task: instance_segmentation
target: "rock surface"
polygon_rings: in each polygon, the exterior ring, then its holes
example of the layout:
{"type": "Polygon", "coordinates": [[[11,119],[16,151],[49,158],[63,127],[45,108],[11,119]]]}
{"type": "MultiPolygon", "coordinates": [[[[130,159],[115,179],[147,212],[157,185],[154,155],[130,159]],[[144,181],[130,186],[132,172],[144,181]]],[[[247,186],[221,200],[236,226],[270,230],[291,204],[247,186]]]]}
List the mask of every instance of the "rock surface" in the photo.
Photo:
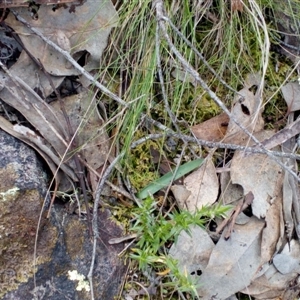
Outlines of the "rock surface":
{"type": "MultiPolygon", "coordinates": [[[[52,208],[50,219],[45,218],[46,212],[42,214],[37,238],[35,235],[47,188],[47,176],[35,152],[19,141],[0,130],[0,248],[0,298],[5,300],[12,299],[16,300],[39,299],[90,299],[90,293],[84,288],[80,291],[80,285],[87,284],[87,280],[75,280],[68,274],[80,274],[86,276],[89,272],[92,255],[92,244],[88,236],[86,221],[80,219],[77,215],[68,213],[63,204],[57,204],[52,208]],[[36,238],[37,240],[36,263],[34,268],[34,251],[36,238]]],[[[95,299],[112,300],[117,294],[127,266],[116,256],[122,249],[123,245],[108,245],[108,239],[121,235],[122,230],[109,219],[111,213],[107,210],[99,210],[99,224],[101,240],[97,242],[97,251],[93,276],[94,293],[95,299]]]]}

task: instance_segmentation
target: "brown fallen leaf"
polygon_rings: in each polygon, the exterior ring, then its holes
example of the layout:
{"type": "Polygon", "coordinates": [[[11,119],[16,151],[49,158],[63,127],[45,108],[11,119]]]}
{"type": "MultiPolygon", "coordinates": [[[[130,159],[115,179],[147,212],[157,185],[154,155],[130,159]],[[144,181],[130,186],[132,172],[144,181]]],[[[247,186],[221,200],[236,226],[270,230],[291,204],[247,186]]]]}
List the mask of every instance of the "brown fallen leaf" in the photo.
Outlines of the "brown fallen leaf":
{"type": "Polygon", "coordinates": [[[261,263],[263,264],[269,262],[277,251],[281,248],[283,241],[281,237],[284,232],[284,223],[282,211],[282,196],[278,195],[272,202],[267,212],[265,219],[266,225],[262,232],[261,253],[261,263]]]}
{"type": "MultiPolygon", "coordinates": [[[[108,159],[109,158],[110,146],[109,138],[105,128],[105,123],[98,111],[97,104],[97,100],[94,98],[87,92],[82,92],[82,93],[70,96],[63,99],[65,109],[69,117],[73,133],[74,132],[78,131],[76,135],[76,142],[78,146],[77,150],[81,152],[81,157],[87,164],[91,168],[96,171],[100,170],[108,159]]],[[[93,191],[95,191],[98,183],[98,177],[91,171],[90,176],[93,191]]],[[[57,115],[62,115],[59,102],[52,102],[50,105],[57,115]]],[[[61,121],[67,129],[67,124],[62,116],[61,121]]]]}
{"type": "Polygon", "coordinates": [[[0,71],[1,76],[0,81],[4,88],[0,91],[0,96],[2,100],[20,112],[39,132],[49,143],[55,150],[59,157],[63,157],[68,144],[66,140],[68,135],[67,132],[67,127],[63,126],[62,120],[64,119],[62,115],[55,113],[51,107],[21,79],[17,76],[12,74],[7,70],[8,74],[0,71]]]}
{"type": "Polygon", "coordinates": [[[204,122],[191,127],[192,132],[196,138],[204,140],[213,142],[217,142],[221,141],[224,137],[227,130],[227,127],[229,122],[229,118],[227,114],[225,113],[221,113],[221,114],[210,119],[204,122]]]}
{"type": "Polygon", "coordinates": [[[215,245],[206,230],[198,226],[193,225],[189,227],[189,232],[182,230],[177,239],[170,249],[169,254],[170,256],[178,261],[178,266],[179,270],[183,273],[187,273],[191,275],[191,277],[197,277],[199,272],[202,272],[207,266],[209,259],[211,253],[215,245]]]}
{"type": "Polygon", "coordinates": [[[187,190],[185,186],[181,185],[173,185],[171,188],[171,190],[177,202],[179,207],[182,209],[186,209],[185,202],[186,204],[186,201],[191,194],[191,191],[187,190]]]}
{"type": "Polygon", "coordinates": [[[158,164],[160,174],[163,175],[164,175],[169,172],[172,171],[171,163],[164,154],[159,151],[153,147],[151,145],[150,150],[150,152],[153,164],[158,164]]]}
{"type": "Polygon", "coordinates": [[[265,268],[262,274],[260,272],[253,280],[251,284],[241,291],[241,292],[257,299],[284,299],[282,300],[298,299],[299,291],[299,258],[300,250],[298,241],[292,239],[290,245],[286,244],[282,252],[274,257],[274,262],[265,268]]]}
{"type": "MultiPolygon", "coordinates": [[[[75,57],[76,53],[81,56],[84,51],[89,52],[89,57],[85,66],[86,70],[98,69],[103,52],[107,44],[108,37],[113,27],[117,26],[118,20],[118,15],[111,1],[100,0],[98,1],[84,1],[82,5],[76,6],[76,11],[71,13],[69,10],[62,7],[54,11],[50,5],[41,5],[38,11],[38,20],[33,20],[31,13],[26,7],[19,7],[14,10],[34,28],[38,29],[42,34],[56,44],[71,49],[71,54],[75,57]]],[[[50,47],[38,37],[31,32],[29,28],[18,21],[11,12],[5,21],[7,25],[13,29],[19,36],[27,50],[37,59],[40,61],[48,73],[57,76],[63,76],[78,75],[79,73],[62,54],[50,47]]]]}
{"type": "MultiPolygon", "coordinates": [[[[4,73],[0,72],[1,76],[0,82],[3,87],[0,93],[2,100],[15,108],[34,126],[48,143],[46,144],[36,133],[31,131],[25,127],[15,126],[10,130],[19,138],[38,147],[40,151],[44,152],[46,159],[52,170],[55,169],[50,165],[49,158],[57,165],[60,165],[62,158],[67,150],[68,144],[67,124],[62,112],[58,103],[49,105],[38,96],[23,80],[7,71],[8,75],[4,73]]],[[[95,101],[91,101],[91,98],[87,91],[64,99],[64,104],[70,119],[71,125],[74,133],[79,128],[77,135],[77,144],[84,160],[85,160],[90,167],[96,170],[102,166],[107,158],[109,151],[109,146],[108,137],[104,127],[104,122],[99,115],[95,101]]],[[[75,167],[72,160],[67,160],[61,168],[72,178],[76,177],[74,174],[75,167]]],[[[92,186],[95,188],[96,183],[92,186]]]]}
{"type": "Polygon", "coordinates": [[[199,278],[199,287],[197,290],[201,299],[206,299],[223,300],[238,292],[250,284],[253,277],[256,273],[260,266],[260,255],[261,233],[265,223],[252,216],[246,225],[236,225],[230,239],[226,241],[224,238],[224,233],[212,251],[208,264],[199,278]]]}
{"type": "MultiPolygon", "coordinates": [[[[273,160],[265,154],[257,154],[253,153],[249,154],[239,151],[234,154],[231,164],[230,172],[232,183],[242,185],[245,194],[251,191],[254,196],[252,207],[252,211],[255,216],[259,218],[264,218],[272,202],[279,193],[278,187],[281,186],[283,173],[280,166],[273,160]]],[[[258,140],[262,140],[265,137],[270,136],[273,132],[263,131],[259,135],[255,135],[258,140]]]]}
{"type": "Polygon", "coordinates": [[[52,87],[49,83],[49,77],[50,77],[56,89],[62,83],[65,77],[63,76],[53,76],[49,74],[48,78],[37,64],[33,63],[32,59],[29,57],[25,51],[22,51],[20,56],[10,69],[10,71],[13,76],[17,76],[25,82],[33,91],[38,91],[42,98],[44,99],[50,95],[53,91],[52,87]]]}
{"type": "Polygon", "coordinates": [[[290,82],[283,86],[282,86],[281,90],[283,94],[284,99],[286,102],[288,106],[288,110],[289,112],[293,112],[299,110],[300,108],[300,86],[298,82],[290,82]]]}
{"type": "Polygon", "coordinates": [[[240,185],[236,184],[233,184],[230,177],[230,165],[231,161],[224,167],[228,167],[228,172],[223,171],[220,175],[220,181],[221,193],[218,201],[224,205],[229,204],[233,204],[244,196],[243,189],[240,185]]]}
{"type": "Polygon", "coordinates": [[[195,210],[200,209],[205,205],[214,203],[217,199],[219,188],[219,183],[214,164],[209,156],[204,163],[197,170],[193,172],[184,179],[184,186],[177,186],[172,188],[175,197],[180,208],[189,210],[191,212],[195,212],[195,210]]]}
{"type": "Polygon", "coordinates": [[[74,170],[67,165],[62,163],[60,167],[62,169],[57,171],[57,166],[60,164],[61,160],[56,154],[56,153],[52,151],[51,147],[42,137],[38,136],[35,132],[28,128],[22,125],[12,125],[11,123],[1,116],[0,117],[0,128],[8,133],[13,136],[17,138],[30,146],[38,152],[48,165],[52,173],[52,174],[56,174],[55,180],[61,191],[68,191],[71,187],[68,179],[68,175],[74,182],[78,180],[74,170]]]}
{"type": "MultiPolygon", "coordinates": [[[[251,74],[246,77],[245,83],[245,87],[241,90],[235,95],[231,112],[232,115],[239,124],[243,125],[246,129],[252,133],[261,131],[264,126],[264,121],[262,117],[261,104],[261,100],[260,96],[258,92],[254,95],[252,91],[249,90],[252,85],[258,85],[259,77],[255,74],[251,74]]],[[[226,134],[224,140],[225,143],[234,143],[239,145],[243,145],[247,144],[249,140],[249,136],[245,133],[242,130],[233,120],[230,120],[226,134]]]]}
{"type": "Polygon", "coordinates": [[[243,12],[243,4],[241,0],[231,0],[231,9],[234,13],[234,11],[238,11],[243,12]]]}

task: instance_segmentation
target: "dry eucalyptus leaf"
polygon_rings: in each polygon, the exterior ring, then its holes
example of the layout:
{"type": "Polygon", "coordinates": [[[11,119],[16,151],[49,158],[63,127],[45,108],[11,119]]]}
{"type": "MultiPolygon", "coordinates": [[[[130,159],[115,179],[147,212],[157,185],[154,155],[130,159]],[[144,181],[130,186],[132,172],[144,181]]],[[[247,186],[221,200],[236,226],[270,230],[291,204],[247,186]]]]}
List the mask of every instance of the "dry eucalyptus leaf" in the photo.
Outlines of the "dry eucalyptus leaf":
{"type": "Polygon", "coordinates": [[[185,186],[181,185],[173,185],[171,188],[171,190],[175,198],[180,209],[186,209],[185,202],[186,204],[186,201],[191,194],[191,191],[188,191],[185,186]]]}
{"type": "Polygon", "coordinates": [[[245,88],[249,89],[253,86],[259,86],[261,82],[262,78],[260,74],[258,73],[251,73],[247,74],[245,79],[244,86],[245,88]]]}
{"type": "Polygon", "coordinates": [[[280,239],[281,235],[284,230],[284,222],[282,212],[282,196],[278,195],[272,202],[266,214],[265,220],[266,224],[265,228],[264,228],[262,233],[261,254],[261,262],[264,263],[270,261],[273,256],[279,249],[282,245],[282,240],[280,239]]]}
{"type": "MultiPolygon", "coordinates": [[[[231,167],[230,171],[232,183],[242,185],[245,194],[251,191],[254,195],[254,199],[252,205],[252,213],[259,218],[264,218],[270,206],[270,201],[275,198],[279,192],[278,188],[281,188],[283,174],[280,166],[273,160],[266,155],[262,154],[246,153],[237,150],[234,155],[231,163],[231,167]]],[[[272,134],[272,132],[264,131],[255,136],[260,140],[266,138],[272,134]]]]}
{"type": "Polygon", "coordinates": [[[71,50],[71,46],[70,41],[66,35],[62,30],[57,30],[56,35],[56,44],[61,48],[66,51],[70,52],[71,50]]]}
{"type": "MultiPolygon", "coordinates": [[[[64,49],[71,49],[71,54],[87,51],[90,55],[87,69],[95,68],[99,68],[101,56],[107,44],[108,35],[113,27],[117,25],[118,19],[117,13],[111,1],[100,0],[98,1],[87,1],[75,8],[75,12],[70,12],[70,10],[63,7],[53,10],[51,6],[43,5],[38,9],[38,20],[33,20],[31,14],[27,8],[16,8],[15,11],[19,14],[33,27],[37,29],[56,44],[60,43],[64,49]]],[[[7,25],[13,28],[19,35],[25,46],[34,57],[40,60],[44,67],[50,74],[58,76],[77,75],[78,73],[61,54],[44,43],[40,38],[33,35],[29,29],[15,19],[13,15],[9,14],[6,20],[7,25]]]]}
{"type": "Polygon", "coordinates": [[[299,258],[295,258],[289,255],[283,254],[279,253],[281,254],[277,254],[273,259],[273,263],[274,265],[281,274],[287,274],[293,272],[300,273],[300,263],[299,258]]]}
{"type": "Polygon", "coordinates": [[[221,141],[224,137],[226,132],[229,120],[229,116],[225,113],[223,113],[210,119],[204,122],[191,127],[191,130],[193,134],[196,138],[204,140],[213,142],[217,142],[221,141]]]}
{"type": "MultiPolygon", "coordinates": [[[[233,106],[231,113],[237,122],[245,127],[248,131],[253,132],[257,132],[263,129],[264,123],[261,113],[261,100],[259,96],[252,93],[248,88],[249,82],[245,85],[247,86],[238,92],[240,93],[234,97],[233,106]]],[[[247,134],[243,132],[241,128],[232,120],[230,120],[226,134],[223,142],[232,143],[244,145],[248,142],[249,138],[247,134]]],[[[253,81],[250,78],[249,81],[253,81]]]]}
{"type": "MultiPolygon", "coordinates": [[[[284,170],[283,191],[283,209],[284,219],[286,227],[286,234],[289,241],[294,233],[294,228],[299,239],[300,235],[299,225],[300,223],[300,206],[299,201],[300,195],[299,186],[297,180],[291,174],[284,170]]],[[[282,151],[286,153],[292,153],[295,143],[295,138],[291,138],[282,144],[282,151]]],[[[284,162],[287,166],[293,168],[297,171],[297,163],[295,159],[285,158],[284,162]]]]}
{"type": "MultiPolygon", "coordinates": [[[[11,14],[9,14],[6,20],[7,25],[14,29],[14,30],[19,36],[24,46],[36,59],[40,61],[43,66],[48,73],[55,76],[65,76],[78,75],[79,71],[72,66],[70,64],[64,56],[54,49],[48,45],[38,37],[31,32],[28,28],[21,23],[11,14]]],[[[55,27],[53,25],[56,22],[52,20],[52,25],[49,23],[50,19],[46,17],[47,18],[42,19],[49,25],[45,25],[45,27],[41,24],[42,20],[41,19],[37,20],[33,20],[31,14],[27,8],[21,8],[21,7],[14,10],[23,17],[31,26],[36,28],[52,41],[57,44],[57,39],[55,27]],[[52,27],[52,32],[50,31],[52,27]],[[36,22],[41,23],[37,24],[36,22]]],[[[45,6],[48,11],[52,10],[50,6],[45,6]]]]}
{"type": "MultiPolygon", "coordinates": [[[[25,82],[32,90],[39,91],[39,94],[42,95],[43,99],[47,97],[53,92],[53,88],[50,84],[49,79],[37,64],[33,63],[32,59],[29,57],[25,51],[22,51],[20,56],[10,69],[10,71],[13,76],[17,76],[25,82]]],[[[63,76],[53,76],[49,74],[53,84],[56,88],[61,84],[65,77],[63,76]]]]}
{"type": "Polygon", "coordinates": [[[63,117],[59,115],[44,101],[22,80],[15,75],[14,78],[8,77],[5,73],[1,72],[0,81],[6,87],[0,92],[0,96],[2,100],[20,112],[39,132],[49,143],[56,151],[59,157],[62,157],[66,150],[67,146],[66,138],[67,134],[66,127],[62,124],[63,117]]]}
{"type": "MultiPolygon", "coordinates": [[[[110,145],[109,142],[109,138],[106,132],[104,121],[99,114],[97,106],[97,101],[92,95],[87,92],[82,92],[82,93],[70,96],[63,99],[63,104],[70,121],[74,134],[78,130],[76,137],[76,141],[79,148],[90,167],[96,170],[102,166],[107,159],[110,145]]],[[[50,105],[57,114],[62,115],[59,101],[50,103],[50,105]]],[[[63,123],[66,129],[67,127],[65,120],[62,120],[63,123]]]]}
{"type": "Polygon", "coordinates": [[[193,277],[197,277],[197,274],[205,269],[208,263],[211,252],[215,246],[212,240],[206,231],[202,228],[198,226],[191,226],[189,229],[189,234],[185,231],[181,231],[179,235],[176,243],[174,243],[170,249],[169,254],[172,258],[177,259],[178,263],[179,270],[183,273],[187,273],[193,277]]]}
{"type": "Polygon", "coordinates": [[[279,165],[266,155],[260,154],[254,154],[246,155],[241,152],[236,152],[233,158],[231,168],[231,176],[233,184],[238,184],[242,186],[244,190],[244,195],[251,191],[253,192],[254,198],[252,205],[252,213],[259,218],[264,218],[270,206],[270,202],[277,194],[277,188],[282,175],[281,169],[279,165]]]}
{"type": "MultiPolygon", "coordinates": [[[[31,58],[28,56],[26,52],[22,50],[21,46],[19,44],[15,45],[17,42],[12,38],[7,37],[4,30],[0,30],[0,38],[1,42],[5,42],[8,45],[13,46],[13,49],[18,49],[21,53],[21,54],[14,64],[10,67],[10,71],[13,76],[17,76],[24,81],[25,81],[30,88],[36,91],[45,98],[54,91],[53,90],[49,82],[49,78],[46,77],[43,71],[37,64],[33,62],[31,58]]],[[[58,87],[61,83],[63,81],[64,77],[53,76],[49,75],[55,87],[58,87]]]]}
{"type": "MultiPolygon", "coordinates": [[[[56,165],[59,165],[61,160],[67,149],[68,145],[67,141],[68,139],[68,125],[58,103],[50,105],[45,102],[18,77],[9,77],[2,72],[0,78],[2,86],[6,86],[0,92],[1,99],[19,111],[39,132],[49,144],[45,146],[42,142],[38,143],[41,139],[33,139],[33,135],[28,132],[22,135],[32,135],[31,139],[47,156],[51,158],[56,165]]],[[[108,137],[105,131],[104,123],[99,114],[95,101],[91,101],[91,96],[86,92],[63,99],[74,133],[79,128],[77,135],[76,133],[77,147],[81,152],[83,158],[92,169],[96,170],[102,166],[107,158],[109,151],[109,146],[108,137]]],[[[68,166],[74,169],[72,160],[68,160],[68,166]]]]}
{"type": "Polygon", "coordinates": [[[292,179],[289,173],[285,172],[284,174],[283,187],[283,208],[284,220],[287,225],[288,223],[288,228],[287,235],[288,239],[291,239],[294,227],[294,223],[292,213],[292,207],[294,194],[292,189],[290,180],[292,180],[292,179]]]}
{"type": "Polygon", "coordinates": [[[28,128],[23,126],[15,125],[11,128],[7,125],[4,129],[4,120],[1,121],[1,127],[9,133],[27,143],[39,152],[45,159],[54,175],[57,169],[53,166],[53,162],[56,166],[61,165],[61,169],[65,174],[65,176],[60,176],[55,178],[60,183],[59,190],[64,191],[70,190],[69,189],[68,175],[73,181],[77,181],[77,177],[75,173],[71,161],[61,164],[62,157],[66,151],[67,147],[67,143],[66,140],[67,134],[62,124],[62,116],[58,116],[45,101],[44,101],[22,80],[16,76],[10,77],[5,74],[0,72],[1,74],[0,78],[1,84],[5,86],[0,92],[0,96],[2,100],[16,109],[35,127],[44,138],[44,139],[28,128]]]}
{"type": "MultiPolygon", "coordinates": [[[[297,181],[290,173],[289,176],[289,181],[293,195],[292,199],[293,199],[292,209],[292,213],[294,222],[294,226],[296,234],[297,234],[298,238],[300,237],[300,203],[299,205],[300,193],[299,186],[297,181]]],[[[286,222],[286,224],[290,231],[292,227],[291,224],[286,222]]]]}
{"type": "MultiPolygon", "coordinates": [[[[225,171],[220,174],[220,180],[221,194],[219,198],[219,202],[223,204],[223,205],[230,204],[234,203],[242,198],[244,194],[243,192],[243,188],[241,186],[237,184],[233,184],[231,180],[230,174],[229,170],[228,172],[225,171]]],[[[230,163],[229,163],[224,167],[230,167],[230,163]]]]}
{"type": "Polygon", "coordinates": [[[37,151],[45,161],[48,165],[53,175],[56,174],[55,180],[59,186],[59,190],[65,192],[70,191],[70,183],[68,179],[67,174],[73,181],[77,181],[77,177],[73,170],[63,163],[60,167],[62,169],[57,171],[57,167],[61,161],[59,157],[55,156],[57,155],[51,151],[51,148],[44,139],[39,136],[32,130],[24,126],[16,124],[17,125],[12,125],[11,123],[1,116],[0,117],[0,128],[15,137],[22,141],[37,151]]]}
{"type": "Polygon", "coordinates": [[[289,111],[292,112],[299,110],[300,110],[300,86],[299,82],[290,82],[283,86],[282,86],[281,90],[283,94],[284,99],[286,102],[288,106],[289,111]]]}
{"type": "Polygon", "coordinates": [[[186,209],[191,212],[195,212],[198,208],[199,209],[205,205],[211,204],[215,202],[217,198],[219,189],[219,184],[218,179],[214,165],[210,157],[202,164],[200,168],[193,172],[184,179],[184,185],[187,190],[191,193],[183,204],[179,200],[179,205],[182,209],[186,209]]]}
{"type": "Polygon", "coordinates": [[[250,221],[244,225],[235,225],[235,228],[229,240],[225,240],[222,235],[211,254],[208,265],[204,270],[199,279],[199,287],[197,290],[200,297],[206,300],[210,299],[219,300],[223,300],[227,298],[246,287],[251,283],[251,280],[260,266],[260,255],[261,233],[265,223],[252,216],[250,221]]]}
{"type": "Polygon", "coordinates": [[[248,287],[240,291],[257,299],[283,299],[287,300],[294,299],[294,297],[288,298],[287,299],[287,295],[292,296],[290,295],[298,296],[299,292],[299,288],[297,286],[299,283],[299,277],[298,272],[294,272],[294,266],[289,264],[292,260],[288,260],[288,266],[284,266],[283,261],[286,260],[286,256],[295,257],[299,258],[299,244],[296,240],[292,240],[289,246],[287,243],[282,252],[285,256],[280,255],[275,260],[278,267],[280,269],[284,272],[290,268],[290,272],[283,274],[280,273],[273,264],[269,265],[269,266],[263,274],[255,279],[248,287]],[[290,293],[294,291],[296,293],[290,293]]]}
{"type": "MultiPolygon", "coordinates": [[[[283,275],[279,273],[273,265],[272,265],[265,274],[258,278],[253,282],[246,288],[240,291],[245,294],[249,295],[255,299],[267,300],[274,299],[284,299],[286,300],[297,299],[293,297],[291,298],[284,298],[284,294],[285,295],[289,289],[293,290],[293,286],[289,287],[289,283],[294,281],[298,277],[294,275],[296,274],[283,275]]],[[[296,287],[296,296],[299,293],[296,287]]]]}
{"type": "MultiPolygon", "coordinates": [[[[27,0],[13,0],[9,1],[5,0],[0,0],[0,8],[8,8],[25,6],[28,7],[31,3],[27,0]]],[[[43,4],[47,5],[54,4],[60,4],[65,3],[76,2],[76,0],[35,0],[35,4],[43,4]]]]}

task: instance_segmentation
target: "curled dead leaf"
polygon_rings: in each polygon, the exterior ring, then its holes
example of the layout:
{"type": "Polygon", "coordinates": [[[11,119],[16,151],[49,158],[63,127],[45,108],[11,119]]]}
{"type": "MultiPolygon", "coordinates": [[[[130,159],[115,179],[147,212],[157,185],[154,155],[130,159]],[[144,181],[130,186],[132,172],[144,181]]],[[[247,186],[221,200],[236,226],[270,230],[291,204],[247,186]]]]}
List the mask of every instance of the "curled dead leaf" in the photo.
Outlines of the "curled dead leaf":
{"type": "Polygon", "coordinates": [[[197,170],[193,172],[184,179],[184,187],[173,187],[173,191],[175,191],[175,198],[179,193],[180,189],[180,196],[178,199],[176,198],[181,209],[186,209],[192,212],[204,206],[209,204],[213,204],[216,200],[218,195],[219,187],[219,183],[215,168],[211,158],[207,158],[205,162],[197,170]]]}
{"type": "MultiPolygon", "coordinates": [[[[253,153],[249,154],[239,151],[234,154],[231,164],[230,172],[232,183],[242,185],[245,194],[251,191],[253,192],[254,198],[252,206],[252,213],[259,218],[264,218],[272,202],[278,194],[282,185],[283,173],[280,166],[273,160],[265,154],[257,154],[253,153]]],[[[263,131],[255,135],[258,140],[261,140],[273,134],[273,132],[267,131],[263,131]]]]}
{"type": "MultiPolygon", "coordinates": [[[[248,76],[244,88],[238,92],[238,94],[234,96],[233,107],[231,113],[232,115],[239,124],[243,125],[246,129],[252,133],[257,132],[262,130],[264,126],[264,121],[261,114],[261,101],[259,93],[254,95],[252,91],[249,90],[251,83],[255,82],[256,76],[248,76]]],[[[232,120],[230,120],[226,134],[223,142],[229,143],[233,143],[241,145],[247,144],[249,139],[248,135],[232,120]]]]}
{"type": "Polygon", "coordinates": [[[210,119],[202,123],[196,125],[192,127],[191,128],[192,133],[199,139],[200,139],[213,142],[217,142],[221,141],[224,137],[228,127],[229,119],[228,115],[225,113],[223,113],[210,119]]]}

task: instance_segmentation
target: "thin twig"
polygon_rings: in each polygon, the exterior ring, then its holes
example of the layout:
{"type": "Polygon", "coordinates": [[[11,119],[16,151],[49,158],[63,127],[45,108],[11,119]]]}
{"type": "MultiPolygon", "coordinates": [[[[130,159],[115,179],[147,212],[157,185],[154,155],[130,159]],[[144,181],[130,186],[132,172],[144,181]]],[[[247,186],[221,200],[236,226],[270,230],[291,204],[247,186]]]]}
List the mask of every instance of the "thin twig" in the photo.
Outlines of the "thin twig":
{"type": "Polygon", "coordinates": [[[91,289],[91,299],[94,300],[93,282],[92,280],[93,272],[95,261],[96,256],[97,240],[99,238],[98,223],[98,207],[99,205],[101,192],[103,188],[106,181],[110,175],[118,161],[124,156],[125,152],[123,151],[113,160],[109,166],[105,171],[96,189],[95,197],[93,209],[93,218],[92,222],[93,230],[93,249],[92,258],[90,266],[90,269],[87,277],[89,281],[91,289]]]}
{"type": "MultiPolygon", "coordinates": [[[[105,183],[111,187],[113,191],[117,192],[117,193],[121,194],[127,198],[131,200],[134,200],[130,193],[129,193],[124,189],[119,187],[107,180],[106,181],[105,183]]],[[[99,178],[101,178],[101,174],[99,173],[88,164],[85,160],[80,157],[79,158],[79,159],[83,165],[84,164],[89,170],[89,171],[96,175],[99,178]]]]}
{"type": "Polygon", "coordinates": [[[10,11],[12,12],[17,19],[19,21],[32,31],[32,32],[38,36],[46,43],[64,56],[80,73],[90,81],[97,87],[105,94],[120,104],[128,108],[128,104],[123,100],[113,93],[103,85],[100,83],[88,72],[75,61],[68,51],[66,51],[61,48],[56,44],[43,35],[42,33],[33,27],[23,18],[15,11],[11,9],[10,11]]]}
{"type": "MultiPolygon", "coordinates": [[[[293,159],[300,160],[300,155],[289,153],[285,153],[277,151],[269,151],[268,154],[263,150],[259,148],[249,147],[232,144],[228,144],[217,142],[211,142],[203,140],[200,140],[196,138],[185,135],[181,135],[171,131],[159,134],[151,134],[136,141],[131,144],[131,149],[133,149],[149,140],[155,140],[167,137],[174,137],[186,141],[210,148],[215,148],[228,149],[247,152],[248,153],[255,153],[259,154],[272,155],[278,157],[289,158],[293,159]]],[[[297,180],[300,181],[300,178],[297,180]]],[[[298,174],[293,174],[296,175],[298,174]]]]}
{"type": "MultiPolygon", "coordinates": [[[[159,128],[164,131],[163,133],[151,134],[136,141],[131,144],[131,149],[135,148],[139,145],[149,140],[154,140],[163,138],[168,137],[174,137],[186,141],[210,148],[215,148],[228,149],[242,151],[250,153],[255,153],[266,154],[266,151],[262,149],[254,147],[244,146],[232,144],[228,144],[219,142],[211,142],[193,137],[181,134],[176,133],[162,124],[157,121],[153,120],[146,116],[148,122],[150,122],[159,128]]],[[[300,160],[300,155],[290,153],[286,153],[277,151],[268,151],[267,154],[271,154],[278,157],[290,158],[300,160]]]]}

